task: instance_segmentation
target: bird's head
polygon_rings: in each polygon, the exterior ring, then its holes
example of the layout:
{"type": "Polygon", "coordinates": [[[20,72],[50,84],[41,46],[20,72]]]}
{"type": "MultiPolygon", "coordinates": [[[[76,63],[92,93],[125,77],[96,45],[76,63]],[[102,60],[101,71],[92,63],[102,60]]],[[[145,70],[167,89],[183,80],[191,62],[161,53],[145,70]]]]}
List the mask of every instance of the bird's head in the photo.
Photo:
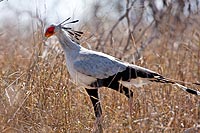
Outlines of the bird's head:
{"type": "Polygon", "coordinates": [[[50,25],[46,30],[45,33],[45,37],[48,38],[55,34],[57,32],[58,26],[54,25],[50,25]]]}
{"type": "Polygon", "coordinates": [[[78,40],[79,40],[79,38],[83,33],[83,32],[72,30],[72,28],[66,27],[65,26],[66,24],[75,23],[79,21],[80,20],[75,20],[70,22],[66,22],[71,18],[69,18],[65,20],[59,24],[58,25],[54,25],[54,24],[49,26],[46,30],[45,33],[45,37],[48,38],[52,36],[52,35],[56,35],[55,34],[63,29],[69,33],[70,35],[74,37],[78,40]]]}

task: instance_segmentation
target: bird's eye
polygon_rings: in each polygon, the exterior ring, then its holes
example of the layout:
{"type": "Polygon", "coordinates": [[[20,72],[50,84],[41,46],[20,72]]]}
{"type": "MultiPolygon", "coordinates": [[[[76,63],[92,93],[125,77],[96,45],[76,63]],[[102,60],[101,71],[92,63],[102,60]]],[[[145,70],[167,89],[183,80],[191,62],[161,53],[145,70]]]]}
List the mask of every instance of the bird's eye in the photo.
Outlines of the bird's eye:
{"type": "Polygon", "coordinates": [[[52,36],[55,32],[55,26],[51,26],[48,28],[47,29],[45,33],[45,36],[48,37],[52,36]]]}
{"type": "Polygon", "coordinates": [[[55,27],[52,26],[48,28],[47,31],[49,33],[54,33],[54,31],[55,27]]]}

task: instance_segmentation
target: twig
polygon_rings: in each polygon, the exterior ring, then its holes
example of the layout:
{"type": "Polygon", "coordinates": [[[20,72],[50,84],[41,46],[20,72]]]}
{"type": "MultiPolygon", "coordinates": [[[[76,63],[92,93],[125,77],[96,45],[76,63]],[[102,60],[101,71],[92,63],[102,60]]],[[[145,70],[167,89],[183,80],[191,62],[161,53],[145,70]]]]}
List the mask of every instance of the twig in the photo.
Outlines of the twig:
{"type": "Polygon", "coordinates": [[[112,27],[110,31],[109,31],[104,43],[104,46],[106,44],[110,36],[110,34],[111,36],[113,32],[118,25],[124,18],[128,17],[129,12],[133,6],[136,1],[136,0],[132,2],[130,7],[128,7],[130,1],[128,0],[127,0],[126,9],[126,11],[118,20],[112,27]]]}

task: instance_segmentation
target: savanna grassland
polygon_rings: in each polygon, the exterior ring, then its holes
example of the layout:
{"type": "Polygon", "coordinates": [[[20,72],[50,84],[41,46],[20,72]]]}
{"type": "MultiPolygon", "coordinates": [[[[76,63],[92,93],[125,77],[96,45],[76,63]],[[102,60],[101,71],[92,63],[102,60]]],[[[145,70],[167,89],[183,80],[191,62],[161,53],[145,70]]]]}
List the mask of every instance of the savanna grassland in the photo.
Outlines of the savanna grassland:
{"type": "MultiPolygon", "coordinates": [[[[90,100],[84,89],[71,81],[65,65],[64,55],[58,42],[53,38],[47,40],[48,44],[44,45],[43,38],[44,29],[39,23],[30,35],[20,36],[19,30],[14,30],[12,26],[6,26],[0,36],[0,132],[8,133],[23,132],[92,132],[94,124],[95,118],[90,100]]],[[[76,29],[85,32],[79,42],[85,47],[110,54],[125,61],[145,67],[155,71],[167,77],[188,82],[196,82],[200,81],[200,38],[199,25],[189,25],[186,29],[179,27],[181,23],[173,24],[179,29],[171,31],[168,25],[162,23],[156,27],[152,26],[146,28],[142,28],[138,25],[134,30],[127,27],[126,18],[125,16],[123,22],[120,20],[119,24],[113,27],[117,21],[109,21],[101,20],[100,26],[94,26],[94,23],[80,23],[82,28],[76,29]],[[144,49],[137,54],[137,48],[142,48],[140,44],[147,43],[144,49]],[[148,40],[153,32],[160,33],[148,40]],[[133,59],[135,55],[140,55],[137,59],[133,59]]],[[[189,94],[172,85],[155,83],[152,83],[139,88],[132,87],[134,94],[133,109],[133,114],[129,115],[128,99],[123,95],[107,88],[100,88],[100,94],[103,111],[103,126],[104,132],[180,132],[187,131],[192,133],[200,131],[200,97],[189,94]]],[[[195,89],[200,90],[200,87],[195,85],[185,85],[195,89]]]]}

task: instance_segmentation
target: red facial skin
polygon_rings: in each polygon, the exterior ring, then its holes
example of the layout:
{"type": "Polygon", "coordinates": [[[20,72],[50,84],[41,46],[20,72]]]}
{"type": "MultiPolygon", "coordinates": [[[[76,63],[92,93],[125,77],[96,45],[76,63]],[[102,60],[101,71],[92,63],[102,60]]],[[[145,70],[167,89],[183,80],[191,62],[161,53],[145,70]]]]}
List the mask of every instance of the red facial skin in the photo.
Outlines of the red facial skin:
{"type": "Polygon", "coordinates": [[[51,26],[47,28],[45,33],[45,37],[49,37],[53,35],[55,33],[54,29],[55,31],[55,26],[51,26]]]}

